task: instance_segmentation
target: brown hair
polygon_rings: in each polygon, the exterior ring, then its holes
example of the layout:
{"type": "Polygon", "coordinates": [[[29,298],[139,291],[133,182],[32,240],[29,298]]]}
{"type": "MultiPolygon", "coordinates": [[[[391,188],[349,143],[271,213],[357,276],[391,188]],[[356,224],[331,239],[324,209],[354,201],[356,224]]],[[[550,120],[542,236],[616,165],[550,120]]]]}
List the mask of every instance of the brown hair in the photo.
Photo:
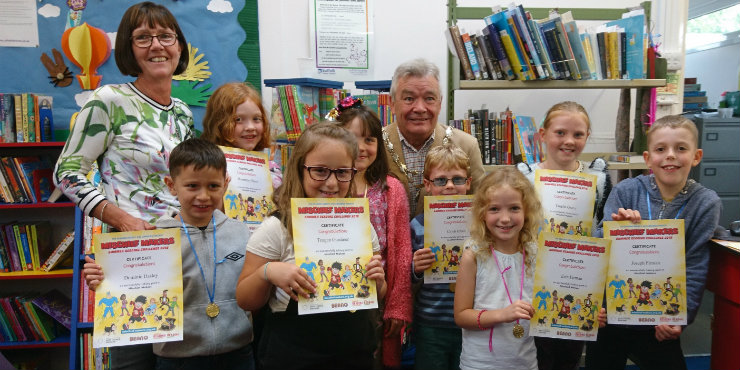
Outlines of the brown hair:
{"type": "Polygon", "coordinates": [[[340,126],[346,128],[357,117],[361,122],[363,135],[367,135],[376,139],[377,147],[376,152],[377,152],[375,161],[365,170],[365,179],[367,183],[372,185],[379,181],[382,189],[386,189],[386,177],[390,171],[388,163],[386,151],[384,147],[382,127],[379,117],[373,110],[364,105],[359,106],[341,111],[337,121],[340,126]]]}
{"type": "Polygon", "coordinates": [[[449,143],[439,146],[433,147],[428,153],[425,160],[423,173],[424,177],[428,179],[429,173],[435,168],[439,168],[445,170],[456,168],[462,169],[466,171],[467,177],[471,177],[470,169],[469,158],[465,152],[462,149],[455,145],[449,143]]]}
{"type": "MultiPolygon", "coordinates": [[[[292,237],[291,198],[307,198],[303,185],[305,157],[319,145],[329,140],[337,140],[343,144],[352,160],[353,167],[358,154],[358,149],[355,136],[345,129],[332,122],[323,121],[309,126],[301,135],[297,141],[284,172],[283,182],[273,195],[273,200],[276,207],[277,215],[292,237]]],[[[351,191],[348,191],[345,197],[351,197],[351,191]]],[[[349,188],[353,187],[352,181],[349,188]]]]}
{"type": "Polygon", "coordinates": [[[667,128],[676,129],[683,128],[687,130],[692,134],[694,141],[695,149],[698,148],[698,136],[699,136],[697,128],[694,122],[681,115],[668,115],[656,120],[651,126],[647,132],[647,145],[649,146],[651,139],[656,131],[662,128],[667,128]]]}
{"type": "Polygon", "coordinates": [[[581,114],[583,117],[587,125],[587,133],[591,133],[591,124],[589,116],[587,112],[583,106],[578,103],[571,101],[563,101],[552,106],[547,112],[544,119],[542,127],[546,130],[549,128],[551,120],[555,117],[564,113],[581,114]]]}
{"type": "Polygon", "coordinates": [[[488,258],[491,254],[491,250],[485,246],[495,244],[491,233],[486,224],[485,217],[492,194],[503,186],[508,186],[517,191],[521,194],[524,214],[524,223],[519,235],[519,251],[526,251],[526,267],[529,274],[533,268],[532,264],[536,256],[537,233],[542,219],[542,211],[540,201],[531,182],[518,170],[514,167],[497,167],[482,180],[475,194],[472,211],[473,219],[470,228],[472,240],[479,246],[475,252],[476,258],[488,258]]]}
{"type": "Polygon", "coordinates": [[[160,26],[172,29],[177,35],[177,39],[181,49],[180,57],[174,75],[180,74],[186,70],[189,60],[189,52],[187,42],[175,18],[169,10],[164,6],[147,1],[136,4],[128,8],[122,17],[119,25],[116,37],[114,54],[117,66],[122,74],[136,77],[141,73],[141,69],[134,56],[131,38],[134,30],[145,23],[150,27],[160,26]]]}
{"type": "Polygon", "coordinates": [[[207,167],[222,171],[223,175],[226,176],[226,161],[224,153],[213,143],[201,138],[192,138],[183,141],[179,144],[171,151],[169,159],[169,165],[170,177],[175,178],[183,168],[193,165],[195,170],[197,170],[207,167]]]}
{"type": "Polygon", "coordinates": [[[201,137],[218,145],[229,146],[234,146],[233,132],[234,134],[236,111],[237,107],[248,100],[255,104],[259,109],[262,116],[263,128],[262,137],[253,150],[260,151],[270,146],[271,142],[269,120],[263,105],[259,94],[256,89],[246,83],[232,82],[223,85],[216,89],[207,102],[206,111],[203,121],[203,132],[201,137]]]}

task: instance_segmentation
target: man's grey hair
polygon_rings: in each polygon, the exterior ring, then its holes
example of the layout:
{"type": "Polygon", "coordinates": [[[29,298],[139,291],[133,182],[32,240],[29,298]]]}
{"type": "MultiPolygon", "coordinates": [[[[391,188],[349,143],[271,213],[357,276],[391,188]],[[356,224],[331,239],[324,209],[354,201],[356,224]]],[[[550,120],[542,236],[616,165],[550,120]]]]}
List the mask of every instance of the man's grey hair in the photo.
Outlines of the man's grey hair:
{"type": "Polygon", "coordinates": [[[403,63],[397,67],[392,78],[391,87],[390,89],[391,99],[394,100],[399,79],[409,77],[419,77],[421,78],[429,76],[434,77],[439,84],[439,68],[433,63],[423,58],[418,58],[403,63]]]}

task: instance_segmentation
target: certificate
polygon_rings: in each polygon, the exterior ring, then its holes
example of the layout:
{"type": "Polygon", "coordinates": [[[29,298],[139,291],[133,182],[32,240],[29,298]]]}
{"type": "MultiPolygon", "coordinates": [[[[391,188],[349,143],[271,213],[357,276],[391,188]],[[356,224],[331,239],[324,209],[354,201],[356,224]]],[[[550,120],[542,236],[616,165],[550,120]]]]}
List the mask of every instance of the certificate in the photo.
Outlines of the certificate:
{"type": "Polygon", "coordinates": [[[530,324],[530,335],[535,336],[590,341],[596,341],[598,330],[598,313],[603,301],[603,290],[609,259],[611,241],[607,239],[543,232],[539,234],[534,284],[533,301],[535,312],[530,324]]]}
{"type": "Polygon", "coordinates": [[[660,220],[644,220],[636,224],[629,221],[604,221],[604,237],[612,239],[612,249],[607,280],[607,310],[609,323],[614,324],[649,325],[687,325],[686,304],[686,280],[684,219],[660,220]]]}
{"type": "Polygon", "coordinates": [[[538,169],[535,173],[535,188],[540,196],[546,226],[543,231],[564,234],[588,236],[590,235],[594,217],[594,209],[597,177],[593,175],[568,171],[546,170],[538,169]]]}
{"type": "Polygon", "coordinates": [[[298,315],[377,308],[378,304],[375,282],[368,279],[366,266],[373,254],[372,239],[372,227],[369,216],[369,204],[367,198],[292,198],[291,204],[293,231],[293,241],[296,264],[308,274],[317,284],[316,293],[309,298],[298,297],[298,315]]]}
{"type": "Polygon", "coordinates": [[[93,347],[97,348],[183,340],[183,298],[180,229],[157,229],[153,230],[97,234],[94,241],[96,262],[102,266],[105,273],[105,278],[96,290],[95,297],[93,347]]]}
{"type": "Polygon", "coordinates": [[[272,200],[273,187],[271,174],[269,168],[269,160],[267,154],[259,152],[247,151],[241,149],[221,146],[227,160],[227,172],[231,179],[224,197],[224,207],[226,216],[246,223],[252,232],[272,211],[274,207],[272,200]]]}
{"type": "Polygon", "coordinates": [[[473,195],[455,195],[451,196],[424,196],[424,248],[429,248],[434,254],[435,260],[430,268],[424,271],[424,284],[447,283],[455,283],[459,266],[459,260],[462,254],[462,247],[465,241],[470,235],[469,228],[473,195]]]}

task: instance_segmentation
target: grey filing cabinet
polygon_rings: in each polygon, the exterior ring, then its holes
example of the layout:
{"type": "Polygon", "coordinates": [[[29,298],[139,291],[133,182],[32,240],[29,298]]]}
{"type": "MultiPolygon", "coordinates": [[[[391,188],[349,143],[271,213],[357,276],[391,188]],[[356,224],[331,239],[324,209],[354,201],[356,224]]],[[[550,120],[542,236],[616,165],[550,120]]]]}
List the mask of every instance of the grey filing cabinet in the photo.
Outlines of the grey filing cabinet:
{"type": "Polygon", "coordinates": [[[703,158],[699,165],[691,170],[690,177],[698,181],[703,185],[717,192],[723,205],[723,209],[720,219],[720,225],[727,228],[732,221],[740,219],[740,118],[735,117],[729,118],[707,118],[695,117],[693,119],[697,126],[699,133],[699,146],[703,151],[703,158]]]}

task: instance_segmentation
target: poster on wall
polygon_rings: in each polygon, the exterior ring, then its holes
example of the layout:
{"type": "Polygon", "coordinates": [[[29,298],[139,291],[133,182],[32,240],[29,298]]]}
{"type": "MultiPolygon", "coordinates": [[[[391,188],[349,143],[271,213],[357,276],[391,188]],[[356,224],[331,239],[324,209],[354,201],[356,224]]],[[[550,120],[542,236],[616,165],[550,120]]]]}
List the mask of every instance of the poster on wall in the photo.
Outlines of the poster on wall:
{"type": "Polygon", "coordinates": [[[373,53],[373,16],[371,0],[311,0],[310,7],[311,45],[315,70],[311,71],[318,77],[333,80],[353,80],[359,77],[372,75],[371,60],[373,53]]]}
{"type": "Polygon", "coordinates": [[[0,46],[7,47],[30,47],[34,48],[39,46],[39,36],[37,22],[36,5],[36,1],[16,0],[4,0],[0,2],[3,10],[0,13],[0,46]]]}

